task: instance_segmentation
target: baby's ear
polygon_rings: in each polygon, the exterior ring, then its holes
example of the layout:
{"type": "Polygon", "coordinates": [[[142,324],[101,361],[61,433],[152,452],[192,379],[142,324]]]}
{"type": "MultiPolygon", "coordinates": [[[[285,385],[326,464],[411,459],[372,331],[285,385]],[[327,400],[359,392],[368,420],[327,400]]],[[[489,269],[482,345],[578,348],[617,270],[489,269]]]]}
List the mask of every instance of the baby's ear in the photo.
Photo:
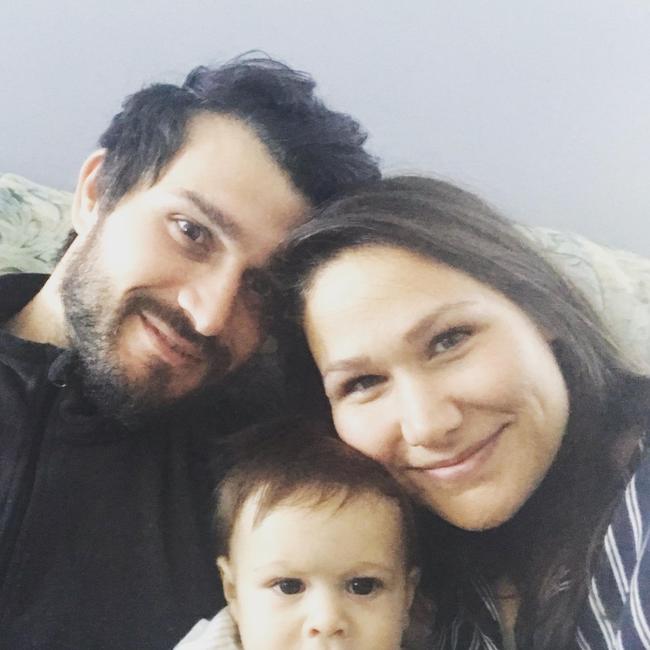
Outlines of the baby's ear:
{"type": "Polygon", "coordinates": [[[219,556],[216,562],[221,578],[225,598],[230,608],[231,614],[236,623],[237,621],[237,599],[234,575],[227,557],[225,556],[219,556]]]}
{"type": "Polygon", "coordinates": [[[411,607],[420,579],[421,573],[418,567],[413,567],[410,571],[407,577],[406,592],[406,608],[408,611],[411,607]]]}

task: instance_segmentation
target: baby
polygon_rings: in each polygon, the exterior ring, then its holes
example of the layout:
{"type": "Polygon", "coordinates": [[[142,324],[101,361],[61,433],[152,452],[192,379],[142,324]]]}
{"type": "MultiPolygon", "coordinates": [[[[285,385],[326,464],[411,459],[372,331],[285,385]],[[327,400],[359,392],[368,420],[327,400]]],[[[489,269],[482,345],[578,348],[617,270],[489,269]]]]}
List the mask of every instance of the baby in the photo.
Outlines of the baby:
{"type": "Polygon", "coordinates": [[[339,439],[306,430],[306,424],[276,424],[241,435],[238,446],[246,451],[220,484],[216,520],[220,541],[218,565],[228,606],[212,620],[198,622],[175,650],[399,650],[418,580],[415,531],[411,505],[389,474],[379,465],[343,444],[339,439]]]}

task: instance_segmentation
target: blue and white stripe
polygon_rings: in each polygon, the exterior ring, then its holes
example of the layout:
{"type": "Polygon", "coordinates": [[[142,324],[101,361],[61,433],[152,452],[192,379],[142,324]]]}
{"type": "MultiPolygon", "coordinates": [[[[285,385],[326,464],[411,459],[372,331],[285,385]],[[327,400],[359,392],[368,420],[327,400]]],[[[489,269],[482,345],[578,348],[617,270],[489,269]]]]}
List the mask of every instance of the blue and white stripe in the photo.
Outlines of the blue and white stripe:
{"type": "MultiPolygon", "coordinates": [[[[582,650],[650,650],[650,454],[646,454],[627,486],[604,537],[602,553],[598,567],[590,582],[588,597],[578,619],[575,644],[582,650]]],[[[448,634],[437,634],[434,650],[498,650],[500,641],[497,610],[491,591],[484,585],[477,583],[477,594],[485,604],[485,630],[460,614],[448,634]]]]}
{"type": "Polygon", "coordinates": [[[650,650],[650,461],[646,456],[627,486],[621,503],[605,535],[602,563],[591,582],[588,602],[579,621],[578,636],[580,647],[586,650],[650,650]]]}

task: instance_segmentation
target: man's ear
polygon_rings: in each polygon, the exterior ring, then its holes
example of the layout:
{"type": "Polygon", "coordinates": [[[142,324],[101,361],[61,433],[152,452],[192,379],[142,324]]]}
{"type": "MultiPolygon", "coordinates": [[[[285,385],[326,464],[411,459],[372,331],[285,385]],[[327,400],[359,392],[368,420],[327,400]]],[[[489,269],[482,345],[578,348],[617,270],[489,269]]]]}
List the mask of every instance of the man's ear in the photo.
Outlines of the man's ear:
{"type": "Polygon", "coordinates": [[[218,557],[216,562],[221,578],[225,598],[230,608],[230,612],[236,623],[237,621],[237,598],[234,575],[227,557],[225,556],[218,557]]]}
{"type": "Polygon", "coordinates": [[[97,178],[105,157],[105,149],[99,149],[92,153],[83,164],[80,171],[72,205],[72,224],[74,229],[79,235],[84,234],[97,222],[99,198],[97,186],[97,178]]]}

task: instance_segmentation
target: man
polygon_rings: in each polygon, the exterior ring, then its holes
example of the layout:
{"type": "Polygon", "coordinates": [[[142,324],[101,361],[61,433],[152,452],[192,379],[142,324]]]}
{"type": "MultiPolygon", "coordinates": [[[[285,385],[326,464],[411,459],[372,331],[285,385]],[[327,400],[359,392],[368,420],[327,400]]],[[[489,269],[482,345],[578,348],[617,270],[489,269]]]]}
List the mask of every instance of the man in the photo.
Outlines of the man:
{"type": "MultiPolygon", "coordinates": [[[[222,604],[210,547],[207,520],[210,493],[217,475],[209,444],[242,418],[222,397],[234,374],[263,341],[264,294],[259,290],[265,263],[289,230],[305,219],[312,206],[354,184],[378,177],[377,165],[362,147],[366,137],[350,117],[330,111],[313,95],[314,83],[306,76],[268,59],[242,59],[216,69],[197,68],[180,87],[154,84],[129,98],[81,169],[72,212],[76,235],[51,276],[16,275],[0,278],[0,500],[0,648],[162,649],[173,646],[197,618],[205,617],[222,604]]],[[[244,405],[247,417],[255,417],[254,408],[244,405]]]]}

